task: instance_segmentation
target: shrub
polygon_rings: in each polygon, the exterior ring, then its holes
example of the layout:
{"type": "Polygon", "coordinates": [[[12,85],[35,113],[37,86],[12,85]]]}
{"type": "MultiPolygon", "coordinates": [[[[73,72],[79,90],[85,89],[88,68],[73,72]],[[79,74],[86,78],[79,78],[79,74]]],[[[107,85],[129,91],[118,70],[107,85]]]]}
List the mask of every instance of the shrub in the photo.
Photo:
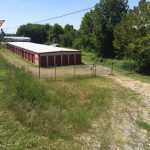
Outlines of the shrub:
{"type": "Polygon", "coordinates": [[[140,38],[133,43],[132,42],[129,46],[129,50],[130,49],[133,60],[135,60],[136,64],[137,62],[138,67],[138,71],[142,73],[149,74],[150,74],[150,41],[149,43],[150,39],[150,34],[147,35],[147,36],[140,38]]]}

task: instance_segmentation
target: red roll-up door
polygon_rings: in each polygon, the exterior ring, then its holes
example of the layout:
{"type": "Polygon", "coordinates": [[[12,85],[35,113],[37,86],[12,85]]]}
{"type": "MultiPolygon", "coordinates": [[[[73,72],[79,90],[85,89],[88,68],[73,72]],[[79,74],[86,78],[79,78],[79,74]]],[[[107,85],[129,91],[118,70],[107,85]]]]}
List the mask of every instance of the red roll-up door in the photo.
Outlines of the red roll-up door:
{"type": "Polygon", "coordinates": [[[35,63],[35,55],[33,54],[31,55],[32,59],[32,63],[35,63]]]}
{"type": "Polygon", "coordinates": [[[62,58],[62,65],[68,65],[68,56],[67,55],[63,55],[62,58]]]}
{"type": "Polygon", "coordinates": [[[40,61],[41,66],[43,67],[47,67],[47,65],[46,56],[41,56],[40,61]]]}
{"type": "Polygon", "coordinates": [[[48,66],[54,66],[54,56],[48,56],[48,66]]]}
{"type": "Polygon", "coordinates": [[[75,64],[75,60],[74,55],[70,55],[69,58],[70,56],[69,61],[69,65],[74,65],[75,64]]]}
{"type": "Polygon", "coordinates": [[[61,65],[61,56],[59,55],[57,56],[56,57],[56,65],[59,66],[61,65]]]}
{"type": "Polygon", "coordinates": [[[76,64],[81,64],[81,56],[82,55],[78,54],[76,56],[76,64]]]}

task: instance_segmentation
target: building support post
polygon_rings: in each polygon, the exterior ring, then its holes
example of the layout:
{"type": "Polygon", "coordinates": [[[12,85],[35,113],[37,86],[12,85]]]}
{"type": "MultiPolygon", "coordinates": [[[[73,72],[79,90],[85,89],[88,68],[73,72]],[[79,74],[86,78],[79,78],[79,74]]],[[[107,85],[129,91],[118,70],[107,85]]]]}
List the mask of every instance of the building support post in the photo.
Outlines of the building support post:
{"type": "Polygon", "coordinates": [[[61,55],[61,67],[63,64],[63,55],[61,55]]]}
{"type": "Polygon", "coordinates": [[[48,56],[46,56],[46,66],[49,67],[48,62],[48,56]]]}

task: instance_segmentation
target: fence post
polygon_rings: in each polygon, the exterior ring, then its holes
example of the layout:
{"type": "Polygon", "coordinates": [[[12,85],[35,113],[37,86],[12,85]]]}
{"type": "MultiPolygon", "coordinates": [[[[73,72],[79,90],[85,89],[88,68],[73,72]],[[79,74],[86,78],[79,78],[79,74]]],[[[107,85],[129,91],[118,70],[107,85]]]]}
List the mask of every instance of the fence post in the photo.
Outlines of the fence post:
{"type": "Polygon", "coordinates": [[[56,74],[57,76],[56,69],[56,64],[55,67],[55,82],[56,80],[56,74]]]}
{"type": "Polygon", "coordinates": [[[94,64],[93,64],[91,69],[92,73],[92,76],[94,76],[94,64]]]}
{"type": "Polygon", "coordinates": [[[90,68],[91,72],[91,76],[93,76],[93,65],[91,65],[90,68]]]}
{"type": "Polygon", "coordinates": [[[112,62],[111,73],[111,75],[113,75],[114,67],[114,62],[112,62]]]}
{"type": "Polygon", "coordinates": [[[76,67],[77,66],[73,65],[73,75],[75,79],[76,73],[76,67]]]}
{"type": "Polygon", "coordinates": [[[95,63],[95,78],[97,75],[97,68],[95,63]]]}

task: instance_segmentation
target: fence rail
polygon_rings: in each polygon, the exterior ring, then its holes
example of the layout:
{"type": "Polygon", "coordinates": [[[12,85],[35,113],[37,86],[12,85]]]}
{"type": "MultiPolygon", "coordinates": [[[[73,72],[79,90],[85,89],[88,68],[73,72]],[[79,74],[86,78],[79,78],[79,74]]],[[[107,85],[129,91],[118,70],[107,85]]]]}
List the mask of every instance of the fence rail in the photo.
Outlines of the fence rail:
{"type": "Polygon", "coordinates": [[[72,77],[83,76],[87,75],[85,76],[96,76],[96,65],[94,64],[89,64],[87,65],[78,65],[70,66],[60,67],[56,66],[51,68],[37,68],[40,69],[36,72],[38,72],[38,75],[39,79],[45,79],[47,78],[56,80],[58,79],[72,77]]]}

